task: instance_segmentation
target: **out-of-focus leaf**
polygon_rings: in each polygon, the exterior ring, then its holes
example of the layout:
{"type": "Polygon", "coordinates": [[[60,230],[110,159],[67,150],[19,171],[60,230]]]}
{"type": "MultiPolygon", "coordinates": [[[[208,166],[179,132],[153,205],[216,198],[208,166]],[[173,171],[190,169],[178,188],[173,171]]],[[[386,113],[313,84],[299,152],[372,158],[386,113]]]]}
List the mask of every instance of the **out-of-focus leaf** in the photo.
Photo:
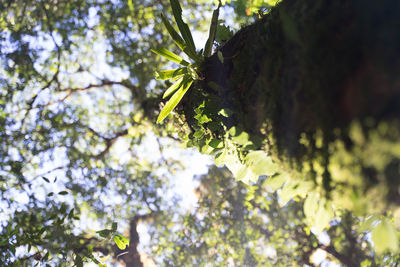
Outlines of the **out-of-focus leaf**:
{"type": "Polygon", "coordinates": [[[114,236],[114,238],[113,238],[115,243],[118,247],[120,250],[124,250],[129,244],[129,240],[121,235],[117,234],[119,235],[114,236]]]}
{"type": "Polygon", "coordinates": [[[398,251],[398,243],[397,232],[395,228],[391,222],[386,219],[384,219],[373,229],[372,234],[372,240],[374,243],[376,252],[381,254],[387,250],[394,252],[398,251]]]}
{"type": "Polygon", "coordinates": [[[66,212],[67,207],[65,203],[62,203],[60,208],[60,212],[61,214],[65,214],[66,212]]]}
{"type": "Polygon", "coordinates": [[[270,176],[278,172],[278,165],[273,162],[271,157],[268,157],[266,153],[265,152],[261,150],[256,150],[258,151],[252,151],[248,153],[245,159],[247,164],[254,173],[259,176],[262,175],[266,175],[270,176]]]}
{"type": "Polygon", "coordinates": [[[267,178],[265,185],[273,191],[275,191],[283,186],[283,184],[287,181],[288,177],[283,174],[279,174],[267,178]]]}
{"type": "Polygon", "coordinates": [[[292,199],[296,196],[299,195],[303,195],[309,192],[313,185],[313,183],[309,181],[300,181],[302,182],[296,181],[290,181],[285,184],[283,188],[279,193],[280,198],[281,200],[281,204],[282,206],[286,205],[287,202],[292,199]]]}
{"type": "Polygon", "coordinates": [[[217,54],[217,56],[219,60],[223,65],[224,62],[224,57],[221,51],[218,51],[217,54]]]}
{"type": "Polygon", "coordinates": [[[75,257],[74,264],[78,267],[83,267],[83,261],[81,257],[82,256],[76,255],[75,257]]]}
{"type": "Polygon", "coordinates": [[[73,218],[74,214],[74,209],[73,207],[69,213],[68,212],[68,217],[69,219],[73,218]]]}
{"type": "Polygon", "coordinates": [[[305,213],[307,219],[311,222],[314,218],[317,212],[318,208],[319,195],[315,192],[310,192],[312,193],[309,193],[304,203],[304,208],[303,206],[304,211],[304,215],[305,213]]]}
{"type": "Polygon", "coordinates": [[[241,129],[239,127],[233,126],[228,131],[231,137],[231,140],[238,144],[243,146],[247,145],[250,141],[249,139],[249,135],[241,129]]]}
{"type": "Polygon", "coordinates": [[[209,143],[209,147],[210,146],[214,148],[223,148],[224,146],[223,141],[221,140],[216,139],[212,139],[209,143]]]}
{"type": "Polygon", "coordinates": [[[274,6],[282,0],[266,0],[267,4],[271,6],[274,6]]]}
{"type": "Polygon", "coordinates": [[[379,216],[375,215],[372,215],[367,219],[360,223],[360,225],[358,229],[357,229],[359,233],[366,231],[370,231],[373,227],[374,224],[379,220],[379,216]]]}
{"type": "Polygon", "coordinates": [[[106,229],[102,229],[104,230],[96,231],[96,233],[98,233],[101,237],[106,238],[110,235],[111,231],[112,230],[106,229]]]}
{"type": "Polygon", "coordinates": [[[223,152],[218,153],[215,157],[214,160],[214,161],[216,165],[216,166],[221,167],[224,165],[225,157],[226,154],[223,152]]]}
{"type": "Polygon", "coordinates": [[[220,115],[225,116],[223,117],[228,117],[232,115],[233,113],[233,111],[229,109],[225,108],[226,109],[222,109],[217,113],[220,115]]]}
{"type": "Polygon", "coordinates": [[[47,261],[49,257],[50,253],[48,252],[47,252],[42,259],[43,262],[47,261]]]}
{"type": "Polygon", "coordinates": [[[243,183],[249,184],[249,182],[256,182],[259,176],[254,174],[248,166],[244,165],[242,165],[236,173],[235,178],[240,181],[245,182],[243,183]]]}
{"type": "Polygon", "coordinates": [[[321,233],[329,224],[329,223],[333,218],[334,214],[332,206],[329,202],[323,201],[321,201],[316,214],[315,216],[315,220],[312,226],[317,233],[321,233]]]}

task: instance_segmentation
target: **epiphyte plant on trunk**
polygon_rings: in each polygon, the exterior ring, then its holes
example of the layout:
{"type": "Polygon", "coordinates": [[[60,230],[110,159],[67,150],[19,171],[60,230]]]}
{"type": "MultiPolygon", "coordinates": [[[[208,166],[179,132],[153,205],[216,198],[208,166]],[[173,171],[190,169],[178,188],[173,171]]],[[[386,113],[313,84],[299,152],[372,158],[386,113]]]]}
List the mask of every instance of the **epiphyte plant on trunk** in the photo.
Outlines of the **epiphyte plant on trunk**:
{"type": "Polygon", "coordinates": [[[170,0],[172,11],[180,33],[178,33],[165,16],[161,13],[161,18],[167,30],[175,43],[194,63],[190,63],[179,56],[171,52],[164,48],[156,49],[152,49],[153,52],[181,65],[182,67],[175,69],[155,72],[155,78],[159,80],[164,80],[171,79],[175,82],[167,89],[163,95],[163,99],[172,96],[165,105],[157,119],[157,123],[159,123],[165,119],[177,105],[181,100],[190,87],[194,80],[199,80],[198,70],[205,58],[211,56],[212,47],[214,42],[217,28],[219,11],[221,5],[220,1],[216,10],[214,10],[210,27],[209,36],[204,49],[204,53],[201,49],[197,54],[192,35],[188,26],[182,19],[182,10],[178,0],[170,0]]]}

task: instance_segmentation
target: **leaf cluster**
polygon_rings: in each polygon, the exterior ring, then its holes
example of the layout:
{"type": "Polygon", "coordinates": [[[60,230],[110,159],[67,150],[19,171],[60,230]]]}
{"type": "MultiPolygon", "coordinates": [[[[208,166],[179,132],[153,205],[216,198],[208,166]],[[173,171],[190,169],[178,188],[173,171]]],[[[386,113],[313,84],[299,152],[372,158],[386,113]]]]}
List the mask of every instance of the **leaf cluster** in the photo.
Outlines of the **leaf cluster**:
{"type": "Polygon", "coordinates": [[[178,0],[170,0],[173,14],[179,30],[180,34],[173,27],[164,14],[161,14],[161,18],[164,25],[175,43],[194,63],[191,64],[177,55],[164,48],[156,49],[152,49],[153,52],[185,67],[179,69],[156,72],[155,77],[162,80],[171,79],[176,82],[166,90],[162,98],[168,98],[172,93],[173,95],[163,108],[157,119],[157,123],[159,123],[165,119],[179,103],[194,81],[199,79],[199,72],[205,56],[207,57],[211,56],[212,46],[216,36],[219,9],[222,3],[219,3],[218,8],[214,10],[210,27],[209,37],[204,48],[204,53],[201,51],[197,53],[191,32],[187,24],[182,20],[182,10],[178,0]]]}

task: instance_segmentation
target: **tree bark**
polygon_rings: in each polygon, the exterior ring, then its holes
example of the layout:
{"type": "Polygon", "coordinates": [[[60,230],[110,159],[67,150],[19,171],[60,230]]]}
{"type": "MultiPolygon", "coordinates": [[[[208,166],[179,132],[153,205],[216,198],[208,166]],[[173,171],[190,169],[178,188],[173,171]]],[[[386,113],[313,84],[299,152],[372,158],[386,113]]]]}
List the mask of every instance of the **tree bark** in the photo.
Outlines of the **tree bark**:
{"type": "MultiPolygon", "coordinates": [[[[331,177],[328,169],[332,149],[329,145],[338,140],[342,141],[348,150],[354,149],[354,141],[349,136],[349,129],[355,121],[359,122],[363,131],[368,137],[368,131],[377,127],[380,123],[385,122],[395,128],[391,141],[399,142],[400,94],[400,21],[398,17],[400,2],[395,0],[387,0],[379,2],[368,0],[284,0],[265,16],[253,24],[241,30],[204,63],[204,83],[198,86],[198,90],[208,97],[212,96],[217,98],[218,108],[229,108],[234,114],[222,122],[228,127],[237,125],[255,139],[264,140],[263,148],[276,157],[297,164],[297,168],[302,168],[305,161],[320,158],[325,169],[323,185],[329,192],[331,177]],[[305,136],[311,143],[307,146],[301,141],[305,136]],[[322,145],[318,145],[318,135],[322,141],[322,145]]],[[[184,102],[186,120],[193,123],[194,109],[205,99],[193,90],[184,102]]],[[[362,162],[361,167],[366,182],[376,183],[376,170],[371,170],[362,162]]],[[[394,194],[391,201],[399,201],[399,196],[394,194]]],[[[398,158],[393,158],[392,164],[398,165],[398,158]]],[[[386,183],[390,184],[392,179],[386,175],[386,183]]],[[[394,186],[399,187],[397,179],[394,186]]]]}

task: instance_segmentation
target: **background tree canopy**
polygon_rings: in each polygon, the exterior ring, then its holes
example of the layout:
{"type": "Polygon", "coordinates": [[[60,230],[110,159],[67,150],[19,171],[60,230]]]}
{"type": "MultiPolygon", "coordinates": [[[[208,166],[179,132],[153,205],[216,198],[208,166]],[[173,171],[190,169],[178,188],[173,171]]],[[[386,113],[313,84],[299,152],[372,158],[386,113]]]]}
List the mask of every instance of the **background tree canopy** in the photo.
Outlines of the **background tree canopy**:
{"type": "MultiPolygon", "coordinates": [[[[153,72],[176,66],[150,51],[163,48],[179,54],[160,16],[161,10],[172,26],[178,28],[170,5],[177,1],[115,0],[2,0],[0,4],[0,211],[0,263],[4,266],[82,266],[86,264],[140,266],[312,266],[395,266],[399,265],[400,191],[400,123],[400,39],[397,1],[282,1],[222,1],[212,56],[201,59],[195,69],[194,82],[173,112],[159,125],[156,120],[164,104],[163,94],[173,81],[155,81],[153,72]],[[176,177],[186,175],[186,181],[192,181],[186,169],[210,163],[213,157],[219,168],[210,164],[207,173],[198,176],[188,185],[176,177]],[[198,151],[209,156],[200,158],[198,151]]],[[[213,10],[217,8],[218,1],[189,1],[180,1],[183,19],[189,26],[199,52],[206,41],[213,10]]]]}

